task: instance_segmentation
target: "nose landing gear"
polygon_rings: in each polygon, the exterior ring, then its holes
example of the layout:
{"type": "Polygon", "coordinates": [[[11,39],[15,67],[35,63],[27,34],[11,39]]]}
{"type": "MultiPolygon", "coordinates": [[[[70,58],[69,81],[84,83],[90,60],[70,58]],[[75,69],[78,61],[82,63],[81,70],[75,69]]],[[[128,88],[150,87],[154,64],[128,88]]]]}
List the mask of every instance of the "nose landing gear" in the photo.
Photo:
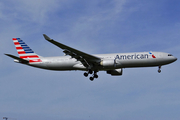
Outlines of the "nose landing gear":
{"type": "Polygon", "coordinates": [[[159,66],[158,73],[161,73],[161,66],[159,66]]]}

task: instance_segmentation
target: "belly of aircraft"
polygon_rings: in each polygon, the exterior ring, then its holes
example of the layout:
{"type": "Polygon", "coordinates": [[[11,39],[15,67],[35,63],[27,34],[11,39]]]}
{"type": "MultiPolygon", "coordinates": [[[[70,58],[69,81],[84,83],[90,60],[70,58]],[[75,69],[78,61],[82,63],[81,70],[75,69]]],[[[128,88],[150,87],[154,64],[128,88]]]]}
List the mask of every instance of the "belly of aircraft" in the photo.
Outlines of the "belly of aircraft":
{"type": "Polygon", "coordinates": [[[139,59],[125,60],[119,60],[118,62],[122,64],[122,67],[126,68],[127,67],[148,67],[162,65],[164,65],[170,63],[166,61],[162,58],[157,58],[155,59],[151,58],[149,59],[139,59]]]}
{"type": "Polygon", "coordinates": [[[69,62],[63,61],[59,62],[51,62],[46,64],[47,68],[53,70],[74,70],[73,66],[76,64],[73,62],[71,62],[67,61],[69,62]]]}

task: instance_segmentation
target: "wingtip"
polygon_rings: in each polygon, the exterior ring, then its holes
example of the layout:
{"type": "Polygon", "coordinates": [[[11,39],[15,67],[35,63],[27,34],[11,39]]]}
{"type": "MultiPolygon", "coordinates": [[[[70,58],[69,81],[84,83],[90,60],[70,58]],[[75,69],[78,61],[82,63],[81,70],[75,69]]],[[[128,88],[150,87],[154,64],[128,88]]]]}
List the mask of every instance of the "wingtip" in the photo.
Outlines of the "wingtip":
{"type": "Polygon", "coordinates": [[[53,40],[46,35],[46,34],[43,34],[44,38],[47,40],[53,40]]]}

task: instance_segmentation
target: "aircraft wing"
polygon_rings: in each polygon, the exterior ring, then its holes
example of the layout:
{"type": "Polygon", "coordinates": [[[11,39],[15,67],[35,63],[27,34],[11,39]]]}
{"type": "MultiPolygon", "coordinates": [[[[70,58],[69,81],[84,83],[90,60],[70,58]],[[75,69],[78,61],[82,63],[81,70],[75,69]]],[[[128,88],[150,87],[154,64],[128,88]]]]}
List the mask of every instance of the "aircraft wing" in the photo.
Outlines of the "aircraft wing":
{"type": "Polygon", "coordinates": [[[78,50],[65,45],[54,40],[50,38],[45,34],[43,34],[44,38],[48,41],[64,50],[63,52],[67,55],[70,55],[71,57],[76,59],[82,63],[85,67],[89,67],[90,64],[98,64],[101,60],[101,58],[88,54],[78,50]]]}

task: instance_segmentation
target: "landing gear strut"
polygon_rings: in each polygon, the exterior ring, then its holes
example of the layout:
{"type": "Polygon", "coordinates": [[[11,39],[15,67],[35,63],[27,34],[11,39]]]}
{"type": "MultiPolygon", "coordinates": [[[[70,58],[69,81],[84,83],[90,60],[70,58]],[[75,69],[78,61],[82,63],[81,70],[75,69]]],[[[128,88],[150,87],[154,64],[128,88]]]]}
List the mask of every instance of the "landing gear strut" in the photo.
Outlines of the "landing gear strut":
{"type": "Polygon", "coordinates": [[[88,73],[86,71],[84,74],[85,77],[89,76],[88,75],[93,73],[94,72],[90,69],[89,68],[88,73]]]}
{"type": "Polygon", "coordinates": [[[158,73],[161,73],[161,66],[159,66],[158,73]]]}

